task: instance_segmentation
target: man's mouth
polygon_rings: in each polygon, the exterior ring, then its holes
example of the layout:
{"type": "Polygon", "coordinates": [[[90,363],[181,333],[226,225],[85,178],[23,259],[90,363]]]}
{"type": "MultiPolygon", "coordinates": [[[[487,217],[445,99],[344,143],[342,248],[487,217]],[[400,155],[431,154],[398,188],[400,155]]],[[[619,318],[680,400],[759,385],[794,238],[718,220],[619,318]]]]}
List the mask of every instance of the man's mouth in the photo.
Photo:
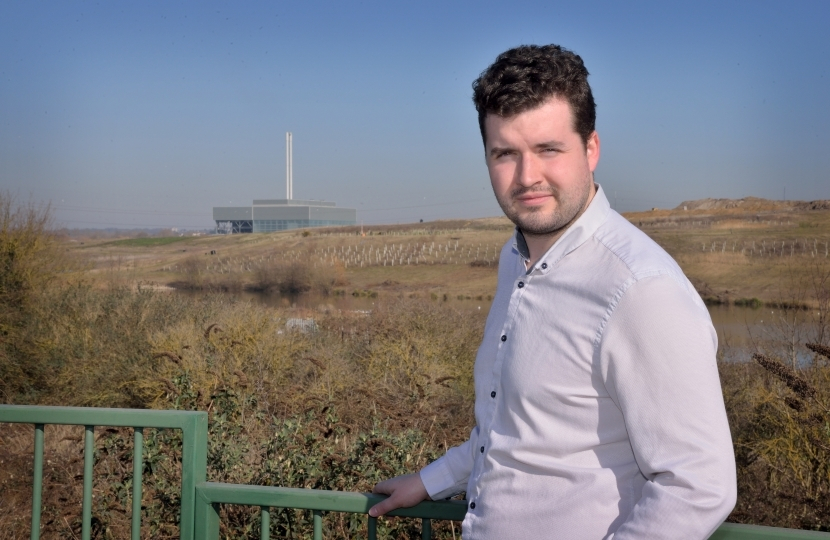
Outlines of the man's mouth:
{"type": "Polygon", "coordinates": [[[519,195],[514,197],[521,205],[533,206],[543,204],[549,201],[553,196],[553,194],[549,192],[532,192],[519,195]]]}

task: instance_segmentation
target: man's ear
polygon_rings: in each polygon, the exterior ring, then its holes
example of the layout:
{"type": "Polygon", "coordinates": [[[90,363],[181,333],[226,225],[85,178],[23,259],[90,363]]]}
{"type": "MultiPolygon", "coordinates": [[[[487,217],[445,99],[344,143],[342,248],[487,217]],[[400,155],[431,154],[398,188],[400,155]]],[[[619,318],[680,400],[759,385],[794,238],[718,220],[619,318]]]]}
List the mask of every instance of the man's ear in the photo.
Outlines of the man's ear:
{"type": "Polygon", "coordinates": [[[586,157],[588,162],[589,170],[593,173],[599,161],[600,153],[600,140],[597,131],[593,131],[586,142],[585,149],[586,147],[586,157]]]}

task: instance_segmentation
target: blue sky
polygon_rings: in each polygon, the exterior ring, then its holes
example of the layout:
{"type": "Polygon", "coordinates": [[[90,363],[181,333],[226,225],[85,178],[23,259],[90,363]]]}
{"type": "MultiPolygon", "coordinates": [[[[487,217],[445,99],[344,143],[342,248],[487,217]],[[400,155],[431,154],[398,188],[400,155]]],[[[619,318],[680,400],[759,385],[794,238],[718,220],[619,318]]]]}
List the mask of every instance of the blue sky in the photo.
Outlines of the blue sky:
{"type": "Polygon", "coordinates": [[[580,53],[587,65],[597,104],[602,156],[596,177],[620,211],[675,206],[684,200],[708,197],[768,197],[810,200],[830,197],[830,40],[826,36],[830,2],[552,2],[548,1],[404,2],[39,2],[4,0],[0,5],[0,187],[21,200],[52,204],[57,222],[68,227],[210,227],[212,206],[247,205],[256,199],[285,196],[285,131],[294,133],[294,198],[322,199],[358,209],[358,220],[369,224],[500,215],[488,182],[471,94],[471,82],[502,50],[524,43],[558,43],[580,53]]]}

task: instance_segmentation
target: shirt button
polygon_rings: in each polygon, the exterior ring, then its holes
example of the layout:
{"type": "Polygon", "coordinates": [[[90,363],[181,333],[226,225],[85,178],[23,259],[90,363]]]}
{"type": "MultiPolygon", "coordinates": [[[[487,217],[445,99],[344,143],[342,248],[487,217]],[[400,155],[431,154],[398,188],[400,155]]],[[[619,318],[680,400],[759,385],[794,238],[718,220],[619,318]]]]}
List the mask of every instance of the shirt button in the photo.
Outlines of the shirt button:
{"type": "Polygon", "coordinates": [[[524,282],[519,282],[518,284],[518,288],[523,288],[524,286],[524,282]]]}
{"type": "Polygon", "coordinates": [[[506,335],[502,335],[500,339],[501,339],[502,342],[505,342],[507,340],[507,336],[506,335]]]}
{"type": "Polygon", "coordinates": [[[542,263],[541,268],[543,269],[547,269],[547,263],[542,263]]]}
{"type": "Polygon", "coordinates": [[[480,452],[483,453],[484,453],[484,451],[485,447],[483,446],[480,447],[480,452]]]}
{"type": "Polygon", "coordinates": [[[492,399],[496,397],[496,391],[491,391],[490,395],[492,399]]]}
{"type": "Polygon", "coordinates": [[[476,505],[475,506],[475,502],[471,502],[469,506],[471,510],[472,509],[475,509],[476,505]]]}

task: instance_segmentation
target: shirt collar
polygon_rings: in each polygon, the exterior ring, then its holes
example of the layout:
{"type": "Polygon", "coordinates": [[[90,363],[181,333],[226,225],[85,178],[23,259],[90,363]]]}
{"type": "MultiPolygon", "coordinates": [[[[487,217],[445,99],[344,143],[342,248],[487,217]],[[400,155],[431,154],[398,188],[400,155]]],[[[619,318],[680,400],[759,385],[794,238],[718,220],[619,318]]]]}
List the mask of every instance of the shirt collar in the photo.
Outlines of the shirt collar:
{"type": "MultiPolygon", "coordinates": [[[[610,204],[600,184],[596,184],[597,191],[585,212],[578,218],[537,262],[534,268],[527,271],[539,270],[544,273],[554,266],[559,260],[578,247],[593,235],[600,225],[606,221],[610,208],[610,204]]],[[[524,236],[520,230],[516,228],[513,247],[526,262],[530,256],[528,247],[524,236]]]]}

